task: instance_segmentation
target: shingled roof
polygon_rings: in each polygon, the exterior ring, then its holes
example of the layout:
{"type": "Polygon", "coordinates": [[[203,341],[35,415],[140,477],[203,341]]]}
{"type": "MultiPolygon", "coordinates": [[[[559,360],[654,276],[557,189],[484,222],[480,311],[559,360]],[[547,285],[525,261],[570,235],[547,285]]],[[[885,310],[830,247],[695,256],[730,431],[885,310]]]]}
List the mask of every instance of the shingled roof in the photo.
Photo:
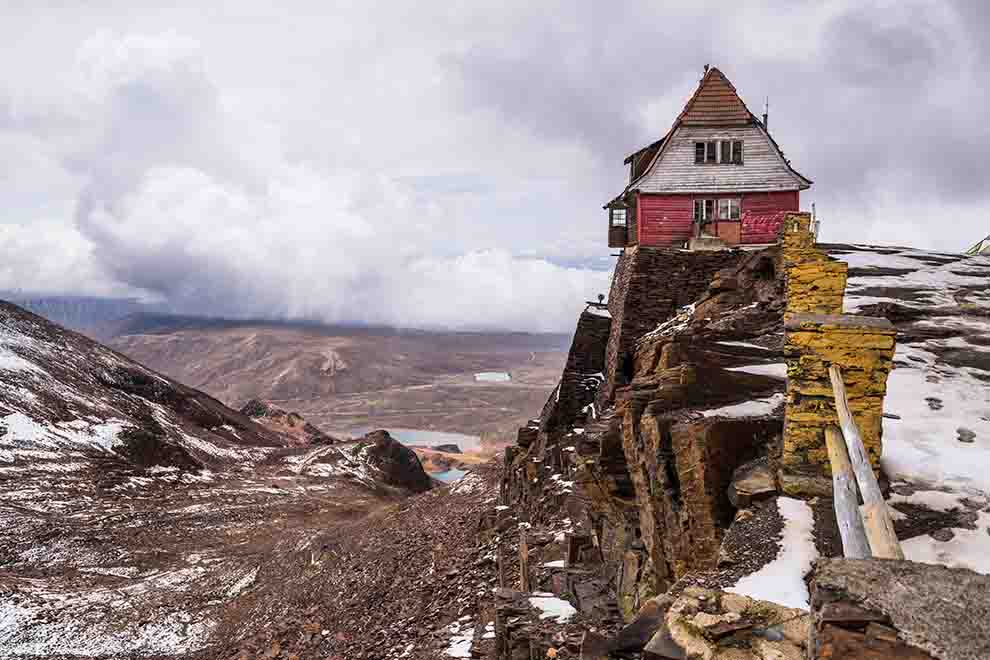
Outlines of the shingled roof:
{"type": "Polygon", "coordinates": [[[652,168],[670,143],[670,139],[680,127],[731,128],[754,126],[764,135],[787,170],[797,178],[800,190],[806,188],[813,182],[794,169],[764,125],[747,107],[738,94],[736,88],[718,68],[706,66],[705,72],[697,87],[665,136],[659,140],[633,153],[624,160],[626,164],[633,164],[630,182],[623,193],[634,188],[652,168]]]}
{"type": "Polygon", "coordinates": [[[706,71],[695,92],[677,118],[678,123],[695,126],[721,126],[746,125],[756,120],[738,95],[736,89],[718,68],[712,67],[706,71]]]}

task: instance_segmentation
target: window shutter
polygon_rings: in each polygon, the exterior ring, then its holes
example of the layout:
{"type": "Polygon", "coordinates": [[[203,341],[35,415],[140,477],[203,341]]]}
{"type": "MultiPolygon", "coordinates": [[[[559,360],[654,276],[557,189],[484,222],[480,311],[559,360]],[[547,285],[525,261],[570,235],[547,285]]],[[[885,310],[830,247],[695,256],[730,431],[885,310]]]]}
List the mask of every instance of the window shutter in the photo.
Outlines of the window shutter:
{"type": "Polygon", "coordinates": [[[736,164],[743,164],[743,141],[734,141],[732,144],[733,158],[732,162],[736,164]]]}
{"type": "Polygon", "coordinates": [[[695,163],[700,164],[704,163],[705,157],[705,142],[695,142],[695,163]]]}

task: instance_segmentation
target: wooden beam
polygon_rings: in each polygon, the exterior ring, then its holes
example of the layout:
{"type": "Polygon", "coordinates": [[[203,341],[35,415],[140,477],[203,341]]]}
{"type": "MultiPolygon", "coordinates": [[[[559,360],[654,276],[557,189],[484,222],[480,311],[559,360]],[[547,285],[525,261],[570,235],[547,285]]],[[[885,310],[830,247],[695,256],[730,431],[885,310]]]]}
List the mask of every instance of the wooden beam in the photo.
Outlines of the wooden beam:
{"type": "Polygon", "coordinates": [[[830,426],[825,429],[826,440],[833,480],[833,495],[834,509],[842,543],[844,558],[871,558],[870,548],[860,515],[855,479],[841,432],[837,427],[830,426]]]}
{"type": "Polygon", "coordinates": [[[863,509],[863,521],[872,555],[878,558],[903,559],[904,555],[894,531],[894,526],[871,465],[867,457],[861,435],[849,408],[844,384],[839,366],[833,364],[828,370],[833,390],[837,414],[850,461],[864,502],[863,509]]]}
{"type": "Polygon", "coordinates": [[[525,531],[520,534],[519,550],[520,586],[520,591],[527,592],[531,591],[531,577],[529,565],[529,553],[528,544],[525,531]]]}

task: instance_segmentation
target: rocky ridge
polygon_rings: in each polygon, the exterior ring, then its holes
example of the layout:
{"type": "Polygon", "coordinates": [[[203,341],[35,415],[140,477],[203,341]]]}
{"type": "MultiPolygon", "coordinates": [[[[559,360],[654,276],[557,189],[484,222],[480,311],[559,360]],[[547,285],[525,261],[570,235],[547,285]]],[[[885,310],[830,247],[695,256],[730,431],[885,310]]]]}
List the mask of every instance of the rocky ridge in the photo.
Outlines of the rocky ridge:
{"type": "Polygon", "coordinates": [[[279,565],[279,553],[311,553],[311,538],[433,486],[414,453],[383,432],[352,442],[312,447],[294,447],[299,439],[271,430],[200,392],[170,380],[86,338],[7,303],[0,303],[0,523],[0,657],[87,657],[178,656],[212,646],[223,613],[266,577],[265,564],[279,565]]]}
{"type": "MultiPolygon", "coordinates": [[[[717,602],[727,591],[770,606],[806,611],[815,597],[804,580],[817,558],[842,555],[828,491],[817,496],[783,494],[821,488],[818,482],[780,481],[787,358],[783,351],[785,294],[783,278],[791,259],[830,280],[820,288],[813,276],[799,283],[811,302],[846,294],[846,312],[886,317],[896,326],[898,346],[885,401],[883,466],[896,528],[909,559],[990,573],[990,564],[976,557],[990,550],[989,483],[961,457],[982,461],[990,450],[986,391],[977,384],[989,374],[983,337],[990,330],[989,261],[907,249],[819,245],[850,264],[848,271],[816,249],[785,258],[780,247],[703,256],[689,278],[681,277],[688,254],[631,249],[619,260],[606,314],[591,307],[581,316],[562,380],[538,419],[520,430],[517,446],[507,449],[500,502],[523,521],[519,547],[506,549],[521,570],[517,599],[543,589],[569,601],[586,631],[581,635],[543,620],[536,625],[499,627],[499,658],[531,657],[720,657],[731,648],[746,648],[731,657],[804,657],[834,648],[790,637],[791,647],[761,648],[761,625],[722,621],[718,633],[704,634],[708,648],[685,637],[662,652],[647,648],[654,635],[668,635],[701,608],[707,617],[724,615],[678,598],[717,602]],[[672,623],[664,612],[681,612],[672,623]]],[[[911,629],[896,628],[885,618],[890,653],[926,653],[912,644],[911,629]]],[[[951,649],[936,657],[977,657],[951,649]]],[[[508,605],[503,610],[506,622],[521,616],[508,605]]],[[[861,649],[875,639],[856,631],[861,649]]]]}

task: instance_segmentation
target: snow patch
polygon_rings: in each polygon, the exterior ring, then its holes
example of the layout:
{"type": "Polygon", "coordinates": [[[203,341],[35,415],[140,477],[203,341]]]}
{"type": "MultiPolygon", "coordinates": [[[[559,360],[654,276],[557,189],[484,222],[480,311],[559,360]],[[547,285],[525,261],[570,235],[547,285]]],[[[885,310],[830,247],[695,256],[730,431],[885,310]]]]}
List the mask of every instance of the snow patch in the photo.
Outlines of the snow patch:
{"type": "Polygon", "coordinates": [[[803,577],[811,568],[813,562],[818,556],[813,537],[814,523],[812,509],[805,501],[786,497],[779,497],[776,502],[780,514],[784,520],[784,529],[777,557],[758,571],[742,578],[734,586],[728,587],[726,591],[795,608],[808,609],[808,592],[803,577]]]}
{"type": "Polygon", "coordinates": [[[552,595],[538,592],[528,599],[531,605],[541,611],[539,618],[542,620],[547,619],[552,619],[559,623],[566,623],[577,613],[576,609],[567,601],[552,595]]]}
{"type": "Polygon", "coordinates": [[[727,417],[738,418],[763,416],[771,414],[777,407],[783,403],[785,397],[784,393],[776,393],[767,398],[756,399],[718,408],[698,411],[703,417],[727,417]]]}

